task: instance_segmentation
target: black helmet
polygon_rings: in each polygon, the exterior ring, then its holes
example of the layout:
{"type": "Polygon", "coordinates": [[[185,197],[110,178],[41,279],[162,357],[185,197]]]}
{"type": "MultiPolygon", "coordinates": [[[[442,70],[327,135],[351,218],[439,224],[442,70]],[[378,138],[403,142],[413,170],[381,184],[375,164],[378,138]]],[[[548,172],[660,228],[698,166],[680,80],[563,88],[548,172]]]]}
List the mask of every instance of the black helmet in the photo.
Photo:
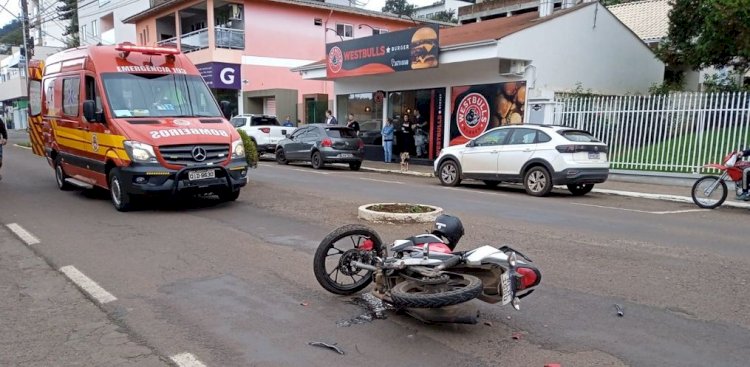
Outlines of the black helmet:
{"type": "Polygon", "coordinates": [[[442,214],[436,218],[434,228],[432,232],[434,234],[443,237],[448,241],[447,245],[452,250],[454,250],[459,241],[464,234],[464,229],[462,223],[459,218],[450,215],[442,214]]]}

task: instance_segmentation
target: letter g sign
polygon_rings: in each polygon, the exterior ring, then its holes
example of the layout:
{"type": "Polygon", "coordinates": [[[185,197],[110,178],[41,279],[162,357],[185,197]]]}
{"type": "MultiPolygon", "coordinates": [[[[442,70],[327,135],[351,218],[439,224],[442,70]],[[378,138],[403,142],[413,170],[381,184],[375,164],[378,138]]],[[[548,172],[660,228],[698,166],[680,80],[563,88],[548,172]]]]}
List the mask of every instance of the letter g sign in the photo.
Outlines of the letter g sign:
{"type": "Polygon", "coordinates": [[[220,72],[220,78],[221,82],[225,84],[230,85],[234,84],[235,78],[235,72],[233,68],[223,68],[220,72]]]}

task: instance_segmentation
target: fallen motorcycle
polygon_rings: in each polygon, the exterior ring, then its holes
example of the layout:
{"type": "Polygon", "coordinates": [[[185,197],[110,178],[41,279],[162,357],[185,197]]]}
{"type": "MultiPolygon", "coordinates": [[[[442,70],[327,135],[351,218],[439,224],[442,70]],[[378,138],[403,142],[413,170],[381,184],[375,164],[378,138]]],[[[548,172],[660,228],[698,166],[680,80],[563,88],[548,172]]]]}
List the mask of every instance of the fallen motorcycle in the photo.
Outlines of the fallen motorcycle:
{"type": "Polygon", "coordinates": [[[721,176],[709,175],[702,177],[695,182],[692,188],[692,198],[695,204],[702,208],[709,209],[713,209],[718,207],[723,204],[727,197],[728,193],[727,181],[731,181],[738,196],[742,190],[742,181],[743,169],[750,166],[750,162],[743,161],[738,158],[738,152],[733,152],[728,154],[722,159],[722,163],[715,163],[704,165],[704,168],[715,169],[721,171],[721,176]]]}
{"type": "Polygon", "coordinates": [[[319,284],[331,293],[342,295],[351,295],[365,288],[374,280],[375,284],[372,294],[399,309],[436,309],[460,304],[476,298],[488,303],[512,304],[515,309],[520,309],[520,299],[528,296],[541,281],[541,273],[528,257],[507,246],[500,247],[484,246],[464,252],[453,250],[465,232],[459,218],[447,215],[442,215],[437,218],[431,233],[418,235],[391,243],[390,254],[380,237],[373,229],[362,225],[347,225],[334,230],[322,240],[314,256],[314,273],[319,284]]]}

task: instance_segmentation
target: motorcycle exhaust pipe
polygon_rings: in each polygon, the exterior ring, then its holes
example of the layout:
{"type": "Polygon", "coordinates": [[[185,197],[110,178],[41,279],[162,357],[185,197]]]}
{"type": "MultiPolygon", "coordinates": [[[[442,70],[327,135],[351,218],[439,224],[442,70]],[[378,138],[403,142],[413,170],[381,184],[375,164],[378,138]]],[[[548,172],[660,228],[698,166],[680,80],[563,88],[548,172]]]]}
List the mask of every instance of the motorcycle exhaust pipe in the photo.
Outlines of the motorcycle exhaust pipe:
{"type": "Polygon", "coordinates": [[[377,271],[378,269],[377,267],[367,264],[357,261],[352,261],[352,263],[351,264],[361,269],[363,269],[373,271],[377,271]]]}
{"type": "Polygon", "coordinates": [[[456,256],[454,257],[449,259],[444,262],[436,267],[435,270],[440,271],[441,271],[447,268],[450,268],[459,264],[461,260],[461,256],[456,256]]]}

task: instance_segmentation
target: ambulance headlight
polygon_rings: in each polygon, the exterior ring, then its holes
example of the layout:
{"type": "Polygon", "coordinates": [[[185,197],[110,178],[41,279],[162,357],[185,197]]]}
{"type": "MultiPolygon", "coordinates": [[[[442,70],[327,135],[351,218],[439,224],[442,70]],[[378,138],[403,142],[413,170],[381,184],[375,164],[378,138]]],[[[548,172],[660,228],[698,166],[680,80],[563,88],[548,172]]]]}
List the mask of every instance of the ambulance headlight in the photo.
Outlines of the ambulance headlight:
{"type": "Polygon", "coordinates": [[[232,158],[244,158],[245,154],[245,151],[243,141],[241,139],[234,141],[232,144],[232,158]]]}
{"type": "Polygon", "coordinates": [[[153,147],[150,145],[134,141],[125,141],[124,143],[125,149],[132,161],[141,162],[149,162],[156,163],[156,156],[153,147]]]}

